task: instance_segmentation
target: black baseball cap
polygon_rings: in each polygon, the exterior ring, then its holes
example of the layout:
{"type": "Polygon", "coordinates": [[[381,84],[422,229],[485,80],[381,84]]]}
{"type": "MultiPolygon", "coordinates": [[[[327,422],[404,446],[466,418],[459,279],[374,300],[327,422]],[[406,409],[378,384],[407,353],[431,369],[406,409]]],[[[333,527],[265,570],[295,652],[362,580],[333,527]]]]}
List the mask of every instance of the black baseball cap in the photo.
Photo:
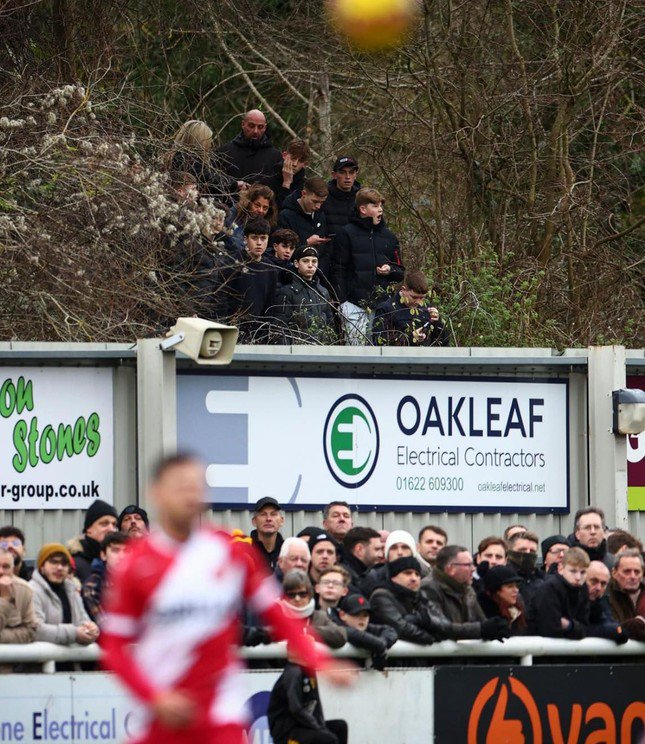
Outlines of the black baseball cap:
{"type": "Polygon", "coordinates": [[[311,246],[302,246],[297,248],[292,258],[293,261],[299,260],[306,257],[313,257],[318,258],[319,254],[317,249],[311,246]]]}
{"type": "Polygon", "coordinates": [[[279,503],[274,497],[263,497],[256,502],[253,512],[257,513],[267,506],[271,506],[277,509],[282,509],[279,503]]]}
{"type": "Polygon", "coordinates": [[[354,594],[350,594],[342,598],[339,604],[339,609],[351,615],[356,615],[362,612],[371,612],[371,607],[369,601],[361,594],[356,593],[354,594]]]}
{"type": "Polygon", "coordinates": [[[336,548],[337,544],[335,540],[329,535],[324,531],[322,532],[310,537],[309,542],[310,550],[317,544],[320,542],[328,542],[332,544],[336,548]]]}
{"type": "Polygon", "coordinates": [[[332,168],[332,172],[336,172],[345,167],[355,168],[358,169],[359,165],[357,160],[350,156],[339,156],[335,161],[332,168]]]}

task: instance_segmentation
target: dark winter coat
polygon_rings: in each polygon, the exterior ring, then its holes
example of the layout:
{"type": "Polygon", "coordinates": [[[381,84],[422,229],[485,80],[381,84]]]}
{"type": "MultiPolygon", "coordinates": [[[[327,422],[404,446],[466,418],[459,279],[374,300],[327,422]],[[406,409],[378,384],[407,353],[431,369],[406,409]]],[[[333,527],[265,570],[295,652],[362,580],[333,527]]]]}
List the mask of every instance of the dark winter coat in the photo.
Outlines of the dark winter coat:
{"type": "Polygon", "coordinates": [[[369,623],[365,631],[358,630],[347,625],[340,619],[337,608],[331,608],[328,612],[331,619],[346,630],[348,642],[356,648],[367,650],[372,656],[374,669],[384,669],[387,651],[398,639],[397,631],[392,626],[369,623]]]}
{"type": "MultiPolygon", "coordinates": [[[[301,194],[292,193],[284,202],[278,218],[278,227],[291,229],[298,235],[300,244],[304,245],[311,236],[316,235],[320,237],[326,237],[328,233],[326,218],[322,209],[310,214],[304,212],[298,200],[301,194]]],[[[330,243],[317,245],[319,271],[329,278],[331,262],[331,241],[330,243]]]]}
{"type": "Polygon", "coordinates": [[[299,276],[295,276],[290,283],[278,287],[272,307],[268,309],[268,314],[273,317],[280,323],[292,330],[301,332],[328,342],[332,340],[329,336],[333,326],[334,318],[329,293],[315,278],[310,282],[299,276]]]}
{"type": "Polygon", "coordinates": [[[280,533],[277,533],[275,546],[271,552],[267,551],[263,543],[259,540],[257,530],[254,529],[250,534],[253,544],[265,561],[267,566],[271,572],[274,572],[276,568],[279,555],[284,539],[280,533]]]}
{"type": "Polygon", "coordinates": [[[613,618],[627,629],[631,638],[641,641],[645,641],[645,622],[636,618],[645,618],[645,584],[642,585],[641,590],[637,598],[636,604],[633,603],[629,595],[625,592],[621,590],[617,582],[612,578],[609,583],[606,594],[611,610],[613,618]]]}
{"type": "Polygon", "coordinates": [[[400,346],[449,346],[449,337],[441,317],[436,321],[431,320],[428,306],[409,307],[401,302],[400,292],[396,292],[378,305],[375,311],[375,317],[372,329],[373,342],[377,345],[400,346]],[[413,332],[420,328],[424,328],[426,340],[418,344],[413,342],[413,332]]]}
{"type": "MultiPolygon", "coordinates": [[[[342,565],[348,572],[350,575],[350,588],[352,592],[362,593],[362,580],[368,573],[370,569],[361,561],[352,554],[347,554],[343,560],[342,565]]],[[[370,597],[366,593],[365,596],[370,597]]]]}
{"type": "Polygon", "coordinates": [[[356,193],[360,190],[361,186],[358,182],[355,182],[350,192],[343,191],[337,187],[335,180],[332,179],[327,183],[329,191],[328,196],[323,205],[323,210],[327,220],[328,235],[333,235],[337,234],[341,228],[348,224],[355,205],[356,193]]]}
{"type": "Polygon", "coordinates": [[[589,609],[589,623],[587,631],[587,636],[604,638],[616,641],[620,639],[623,635],[627,638],[627,634],[622,631],[619,623],[614,620],[608,600],[606,595],[590,602],[589,609]]]}
{"type": "Polygon", "coordinates": [[[339,230],[335,237],[332,262],[332,282],[340,302],[349,301],[357,305],[374,300],[377,289],[385,290],[391,283],[402,281],[404,273],[400,257],[399,241],[395,234],[387,228],[383,220],[376,226],[371,218],[363,218],[354,210],[348,224],[339,230]],[[392,269],[388,275],[382,276],[376,273],[376,267],[387,263],[392,269]]]}
{"type": "Polygon", "coordinates": [[[106,575],[106,562],[100,559],[95,559],[92,563],[90,575],[82,585],[81,594],[85,609],[89,616],[94,622],[98,622],[100,619],[102,604],[102,600],[106,575]]]}
{"type": "Polygon", "coordinates": [[[267,714],[271,736],[276,744],[286,744],[290,737],[290,733],[293,729],[302,727],[316,731],[327,731],[319,693],[316,675],[310,675],[302,668],[291,662],[287,662],[283,671],[273,688],[270,696],[267,714]]]}
{"type": "Polygon", "coordinates": [[[271,306],[277,288],[277,271],[275,265],[263,256],[260,261],[253,261],[245,250],[233,257],[235,264],[222,273],[223,279],[223,285],[219,291],[226,297],[226,317],[242,316],[242,323],[241,332],[253,333],[258,325],[266,321],[266,310],[271,306]]]}
{"type": "Polygon", "coordinates": [[[68,541],[67,546],[75,562],[75,574],[82,584],[89,576],[91,572],[91,565],[94,559],[100,559],[101,548],[100,543],[87,536],[77,538],[68,541]]]}
{"type": "Polygon", "coordinates": [[[374,566],[365,573],[360,579],[359,585],[360,591],[364,596],[369,598],[376,588],[383,585],[389,578],[387,571],[387,564],[374,566]]]}
{"type": "Polygon", "coordinates": [[[446,638],[455,639],[472,639],[481,638],[481,624],[486,618],[477,600],[476,594],[471,586],[458,583],[435,566],[432,575],[422,580],[420,592],[426,604],[429,614],[437,624],[446,638]]]}
{"type": "Polygon", "coordinates": [[[231,267],[234,260],[224,240],[207,241],[206,239],[184,238],[175,247],[175,259],[173,269],[174,283],[187,308],[187,312],[209,320],[219,317],[225,312],[227,301],[217,292],[226,270],[231,267]]]}
{"type": "Polygon", "coordinates": [[[518,595],[517,604],[513,609],[509,609],[508,614],[503,614],[501,608],[490,595],[485,592],[482,592],[477,595],[479,605],[487,618],[501,617],[507,620],[510,627],[511,636],[523,635],[527,635],[527,624],[526,609],[520,594],[518,595]]]}
{"type": "Polygon", "coordinates": [[[419,593],[401,586],[389,580],[385,584],[374,591],[370,598],[373,619],[376,623],[388,625],[395,629],[400,639],[406,641],[423,645],[432,644],[437,638],[426,627],[422,614],[422,599],[419,593]]]}
{"type": "Polygon", "coordinates": [[[282,164],[282,156],[279,150],[273,146],[269,136],[265,133],[259,140],[247,139],[241,131],[235,138],[217,149],[221,169],[229,176],[236,181],[242,180],[250,184],[259,184],[269,185],[277,170],[281,170],[282,164]]]}
{"type": "Polygon", "coordinates": [[[589,623],[589,597],[586,585],[579,587],[572,586],[560,575],[549,575],[534,595],[528,611],[529,627],[529,634],[555,638],[581,639],[586,636],[589,623]],[[571,621],[571,627],[565,630],[561,623],[562,617],[571,621]]]}
{"type": "Polygon", "coordinates": [[[512,560],[510,554],[507,561],[516,569],[522,580],[520,587],[520,593],[527,609],[530,607],[533,597],[543,584],[547,578],[547,574],[541,569],[534,567],[531,571],[525,570],[512,560]]]}
{"type": "Polygon", "coordinates": [[[615,557],[607,552],[607,545],[606,540],[603,540],[598,547],[594,548],[582,545],[575,537],[575,534],[570,534],[567,539],[568,543],[571,547],[578,547],[585,551],[589,557],[590,561],[599,561],[603,563],[611,570],[615,563],[615,557]]]}

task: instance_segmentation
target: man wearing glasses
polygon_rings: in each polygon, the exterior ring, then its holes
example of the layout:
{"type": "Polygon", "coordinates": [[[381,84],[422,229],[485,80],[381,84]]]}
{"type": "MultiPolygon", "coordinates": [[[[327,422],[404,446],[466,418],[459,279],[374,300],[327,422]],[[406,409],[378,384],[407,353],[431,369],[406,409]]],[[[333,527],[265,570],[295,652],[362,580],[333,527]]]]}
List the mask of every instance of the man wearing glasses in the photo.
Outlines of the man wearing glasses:
{"type": "Polygon", "coordinates": [[[421,594],[427,605],[428,614],[437,630],[445,637],[456,640],[465,639],[501,640],[510,636],[510,629],[506,620],[500,617],[496,617],[487,619],[478,603],[476,595],[472,587],[474,564],[471,553],[465,547],[457,545],[448,545],[440,550],[437,556],[433,573],[421,582],[421,594]]]}
{"type": "Polygon", "coordinates": [[[14,557],[14,574],[25,581],[30,581],[33,571],[33,567],[26,564],[25,559],[25,538],[24,534],[19,528],[9,525],[0,528],[0,550],[8,550],[14,557]]]}
{"type": "Polygon", "coordinates": [[[558,566],[562,564],[563,556],[569,547],[566,536],[560,535],[554,535],[543,540],[541,544],[543,561],[543,570],[547,573],[553,574],[558,572],[558,566]]]}
{"type": "Polygon", "coordinates": [[[609,569],[613,568],[614,561],[612,557],[607,551],[607,543],[605,537],[605,516],[603,511],[596,507],[590,506],[577,511],[575,517],[574,535],[569,537],[569,546],[582,548],[587,554],[591,561],[596,560],[603,562],[609,569]]]}

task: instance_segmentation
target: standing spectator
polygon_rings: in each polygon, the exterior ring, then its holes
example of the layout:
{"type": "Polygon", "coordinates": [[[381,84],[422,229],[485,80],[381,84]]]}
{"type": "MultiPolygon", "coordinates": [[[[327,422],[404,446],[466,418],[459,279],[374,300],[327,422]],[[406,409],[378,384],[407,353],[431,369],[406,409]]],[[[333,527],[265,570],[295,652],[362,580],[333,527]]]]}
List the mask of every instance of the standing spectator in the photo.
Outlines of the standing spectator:
{"type": "Polygon", "coordinates": [[[278,223],[281,228],[287,228],[292,230],[298,235],[301,246],[309,246],[317,249],[319,256],[319,269],[326,279],[330,279],[331,250],[329,246],[331,239],[328,235],[325,213],[321,210],[329,192],[323,179],[315,177],[305,179],[300,195],[293,193],[285,200],[279,215],[278,223]]]}
{"type": "Polygon", "coordinates": [[[299,240],[298,236],[294,231],[287,229],[279,229],[273,231],[270,236],[269,247],[266,257],[275,264],[278,269],[278,285],[288,284],[291,281],[295,273],[295,269],[292,260],[299,244],[299,240]]]}
{"type": "Polygon", "coordinates": [[[223,285],[220,291],[226,292],[228,303],[228,316],[232,316],[239,326],[241,334],[248,340],[261,340],[266,334],[266,311],[273,301],[277,285],[277,272],[275,266],[264,255],[267,248],[270,226],[264,219],[254,218],[246,223],[244,230],[245,249],[236,256],[236,264],[223,272],[223,285]]]}
{"type": "Polygon", "coordinates": [[[445,637],[453,639],[467,639],[500,640],[509,636],[510,630],[508,623],[505,619],[498,617],[487,619],[478,603],[472,584],[474,564],[471,554],[464,546],[448,545],[438,553],[432,575],[421,582],[421,594],[427,606],[427,613],[445,637]]]}
{"type": "Polygon", "coordinates": [[[333,255],[332,280],[343,313],[346,337],[351,345],[365,345],[371,341],[370,328],[373,315],[372,310],[378,302],[377,294],[386,290],[389,285],[403,280],[398,237],[386,227],[383,217],[383,196],[375,189],[362,188],[356,195],[355,209],[348,224],[339,230],[335,238],[333,255]]]}
{"type": "MultiPolygon", "coordinates": [[[[15,575],[14,570],[14,554],[6,549],[0,547],[0,643],[5,644],[31,643],[35,638],[37,623],[35,615],[31,589],[26,582],[15,575]]],[[[0,667],[4,671],[10,671],[10,668],[0,667]]]]}
{"type": "Polygon", "coordinates": [[[367,599],[361,594],[349,594],[341,600],[337,608],[333,608],[329,613],[332,620],[346,629],[348,642],[355,647],[369,651],[371,655],[373,668],[383,670],[385,666],[387,651],[398,639],[397,631],[389,625],[378,625],[370,622],[371,607],[367,599]]]}
{"type": "Polygon", "coordinates": [[[309,544],[312,539],[326,532],[322,528],[314,526],[307,526],[299,531],[296,536],[302,539],[309,544]]]}
{"type": "Polygon", "coordinates": [[[267,131],[267,124],[265,116],[261,111],[255,109],[247,112],[244,116],[241,123],[241,132],[230,141],[218,148],[217,153],[220,159],[222,169],[243,188],[247,185],[259,183],[269,186],[275,173],[282,169],[282,156],[279,150],[273,146],[267,131]]]}
{"type": "Polygon", "coordinates": [[[86,612],[76,583],[70,576],[71,554],[63,544],[50,543],[43,546],[39,552],[37,560],[37,568],[34,572],[30,584],[33,591],[35,613],[37,621],[36,640],[66,645],[77,644],[88,645],[96,641],[99,635],[98,625],[92,622],[86,612]]]}
{"type": "Polygon", "coordinates": [[[321,571],[319,580],[315,587],[315,591],[318,598],[318,606],[322,611],[327,612],[331,607],[336,607],[341,599],[348,594],[350,580],[350,576],[346,569],[339,565],[335,565],[321,571]]]}
{"type": "Polygon", "coordinates": [[[563,557],[569,547],[566,536],[561,535],[554,535],[543,540],[541,544],[543,564],[543,570],[548,574],[557,572],[559,566],[561,565],[563,557]]]}
{"type": "Polygon", "coordinates": [[[327,221],[328,230],[331,237],[337,234],[341,228],[347,225],[354,208],[356,195],[361,188],[360,184],[356,181],[359,169],[357,160],[349,156],[340,156],[335,161],[332,167],[331,180],[327,183],[329,194],[323,206],[327,221]]]}
{"type": "Polygon", "coordinates": [[[347,744],[348,736],[348,728],[346,722],[340,719],[326,721],[324,715],[320,699],[318,682],[315,673],[307,673],[304,668],[296,664],[290,655],[282,673],[271,691],[267,714],[271,737],[275,744],[347,744]]]}
{"type": "Polygon", "coordinates": [[[334,327],[334,316],[329,292],[316,278],[318,267],[318,250],[312,247],[300,247],[296,252],[294,259],[295,274],[291,276],[291,281],[278,287],[273,307],[267,312],[286,328],[287,341],[297,341],[313,339],[320,343],[331,345],[336,341],[336,333],[334,327]]]}
{"type": "Polygon", "coordinates": [[[33,571],[33,566],[28,566],[25,560],[26,550],[24,533],[18,528],[10,525],[0,528],[0,550],[8,550],[14,557],[14,574],[25,581],[29,581],[33,571]]]}
{"type": "Polygon", "coordinates": [[[568,538],[569,545],[582,548],[587,554],[590,560],[600,560],[611,569],[614,563],[612,556],[608,554],[606,541],[604,537],[605,525],[605,516],[603,511],[596,507],[590,506],[577,511],[574,520],[575,527],[573,535],[568,538]]]}
{"type": "Polygon", "coordinates": [[[606,593],[610,578],[610,572],[606,565],[599,561],[591,561],[586,576],[586,584],[590,602],[588,635],[592,637],[600,637],[609,639],[621,644],[628,640],[629,636],[613,618],[606,593]]]}
{"type": "Polygon", "coordinates": [[[120,532],[109,533],[101,543],[101,558],[93,560],[91,573],[87,580],[83,583],[81,593],[85,609],[90,619],[99,625],[101,624],[103,598],[108,587],[110,575],[119,564],[125,555],[125,551],[129,538],[128,534],[120,532]]]}
{"type": "Polygon", "coordinates": [[[430,574],[438,553],[447,543],[447,534],[445,530],[440,527],[433,525],[427,525],[419,531],[417,547],[417,558],[421,564],[422,578],[430,574]]]}
{"type": "Polygon", "coordinates": [[[237,207],[232,208],[225,225],[233,228],[233,238],[238,248],[242,248],[244,230],[244,226],[249,219],[259,218],[267,220],[272,230],[277,226],[278,210],[273,191],[267,186],[260,184],[256,184],[241,193],[237,207]]]}
{"type": "Polygon", "coordinates": [[[352,514],[348,503],[344,501],[332,501],[323,509],[323,518],[322,527],[338,543],[342,544],[347,533],[353,526],[352,514]]]}
{"type": "Polygon", "coordinates": [[[476,569],[473,580],[473,587],[478,595],[484,591],[483,577],[485,569],[507,564],[507,552],[506,543],[501,538],[494,536],[490,536],[480,541],[475,557],[476,569]]]}
{"type": "Polygon", "coordinates": [[[281,581],[288,571],[295,569],[301,570],[307,575],[311,557],[308,543],[300,538],[294,537],[289,537],[283,541],[277,562],[277,569],[276,574],[281,581]]]}
{"type": "Polygon", "coordinates": [[[100,557],[101,549],[101,543],[108,533],[117,531],[117,513],[114,507],[101,500],[95,500],[86,512],[84,520],[83,535],[72,539],[67,543],[67,547],[74,559],[76,576],[82,584],[89,577],[92,561],[100,557]]]}
{"type": "Polygon", "coordinates": [[[517,534],[521,532],[527,532],[529,528],[524,525],[517,523],[519,524],[513,524],[506,527],[503,534],[503,538],[507,543],[517,534]]]}
{"type": "Polygon", "coordinates": [[[448,333],[436,307],[429,307],[425,304],[429,288],[426,276],[420,270],[410,270],[405,273],[402,285],[394,293],[377,304],[372,329],[372,340],[375,345],[404,346],[449,346],[448,333]]]}
{"type": "Polygon", "coordinates": [[[589,597],[585,581],[586,574],[590,563],[588,555],[583,549],[573,547],[569,549],[565,554],[557,574],[548,576],[535,593],[529,607],[529,630],[531,634],[555,638],[581,639],[587,635],[587,627],[589,623],[589,597]]]}
{"type": "Polygon", "coordinates": [[[637,548],[642,554],[643,550],[643,545],[641,541],[628,532],[623,530],[614,530],[606,537],[607,545],[607,552],[612,555],[616,555],[626,549],[631,548],[637,548]]]}
{"type": "Polygon", "coordinates": [[[117,530],[126,533],[129,538],[138,539],[146,536],[149,532],[149,518],[146,510],[137,505],[127,505],[119,515],[117,521],[117,530]]]}
{"type": "Polygon", "coordinates": [[[388,566],[388,577],[383,585],[375,589],[370,598],[373,619],[375,623],[388,625],[394,629],[401,640],[424,645],[430,644],[439,638],[430,630],[427,613],[422,612],[423,601],[419,591],[421,580],[419,562],[412,556],[395,559],[388,566]]]}
{"type": "Polygon", "coordinates": [[[545,580],[546,574],[537,567],[537,553],[539,538],[535,533],[527,532],[515,532],[508,541],[507,561],[516,568],[522,579],[520,590],[525,606],[529,609],[531,602],[531,598],[545,580]]]}
{"type": "Polygon", "coordinates": [[[383,556],[383,549],[379,533],[372,528],[356,526],[349,530],[343,539],[343,547],[344,559],[342,564],[350,574],[350,588],[355,592],[359,592],[362,580],[369,570],[374,566],[381,563],[383,556]]]}
{"type": "Polygon", "coordinates": [[[235,179],[230,178],[219,168],[217,156],[213,153],[213,133],[211,129],[205,122],[198,120],[191,120],[184,123],[175,135],[171,152],[167,155],[166,164],[167,168],[176,179],[176,174],[185,173],[194,178],[200,194],[230,201],[231,196],[237,192],[238,185],[235,179]]]}
{"type": "Polygon", "coordinates": [[[313,588],[305,571],[298,569],[292,569],[285,574],[283,581],[283,587],[284,597],[281,601],[282,607],[286,614],[290,617],[302,620],[304,624],[304,631],[310,634],[315,638],[320,638],[329,648],[341,648],[347,641],[347,635],[344,629],[336,625],[325,611],[315,610],[315,604],[313,588]]]}
{"type": "Polygon", "coordinates": [[[305,169],[309,162],[311,155],[310,148],[303,139],[293,139],[287,146],[286,150],[282,152],[282,161],[280,170],[276,172],[268,183],[275,195],[278,206],[281,208],[286,198],[291,194],[295,192],[299,193],[302,189],[305,178],[305,169]]]}
{"type": "Polygon", "coordinates": [[[321,533],[308,541],[311,556],[311,560],[309,570],[309,575],[313,585],[317,585],[323,571],[335,565],[337,560],[336,543],[325,533],[321,533]]]}
{"type": "Polygon", "coordinates": [[[484,573],[482,581],[483,589],[478,595],[479,604],[487,618],[503,618],[508,622],[511,636],[527,634],[527,624],[526,611],[519,590],[521,579],[513,567],[502,564],[489,567],[484,573]]]}
{"type": "Polygon", "coordinates": [[[263,497],[256,502],[254,509],[252,520],[254,528],[250,534],[253,543],[263,557],[270,571],[275,571],[284,539],[280,532],[284,522],[284,516],[279,502],[274,497],[263,497]]]}
{"type": "Polygon", "coordinates": [[[613,617],[628,633],[630,637],[640,641],[645,641],[645,585],[643,581],[643,558],[638,549],[630,548],[619,553],[616,557],[616,562],[611,572],[611,578],[607,592],[608,599],[613,617]]]}
{"type": "Polygon", "coordinates": [[[363,575],[359,583],[360,591],[366,596],[370,597],[375,589],[383,584],[389,577],[388,568],[390,563],[402,557],[416,557],[416,545],[414,539],[411,534],[403,530],[395,530],[389,533],[385,543],[383,556],[386,563],[377,562],[373,566],[367,573],[363,575]]]}

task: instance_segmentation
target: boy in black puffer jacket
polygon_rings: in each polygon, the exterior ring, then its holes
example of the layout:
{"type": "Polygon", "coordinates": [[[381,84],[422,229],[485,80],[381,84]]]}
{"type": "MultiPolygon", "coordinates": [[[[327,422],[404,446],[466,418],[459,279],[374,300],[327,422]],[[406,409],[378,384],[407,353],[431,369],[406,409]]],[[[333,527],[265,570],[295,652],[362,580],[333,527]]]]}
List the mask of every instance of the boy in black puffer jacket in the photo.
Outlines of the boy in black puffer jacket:
{"type": "Polygon", "coordinates": [[[338,607],[329,609],[329,614],[336,623],[346,628],[348,642],[357,648],[361,648],[370,652],[372,656],[372,665],[374,669],[381,670],[385,669],[387,651],[396,641],[398,637],[396,630],[392,627],[387,625],[378,625],[370,622],[370,616],[371,606],[365,597],[359,594],[351,594],[341,599],[338,607]]]}

